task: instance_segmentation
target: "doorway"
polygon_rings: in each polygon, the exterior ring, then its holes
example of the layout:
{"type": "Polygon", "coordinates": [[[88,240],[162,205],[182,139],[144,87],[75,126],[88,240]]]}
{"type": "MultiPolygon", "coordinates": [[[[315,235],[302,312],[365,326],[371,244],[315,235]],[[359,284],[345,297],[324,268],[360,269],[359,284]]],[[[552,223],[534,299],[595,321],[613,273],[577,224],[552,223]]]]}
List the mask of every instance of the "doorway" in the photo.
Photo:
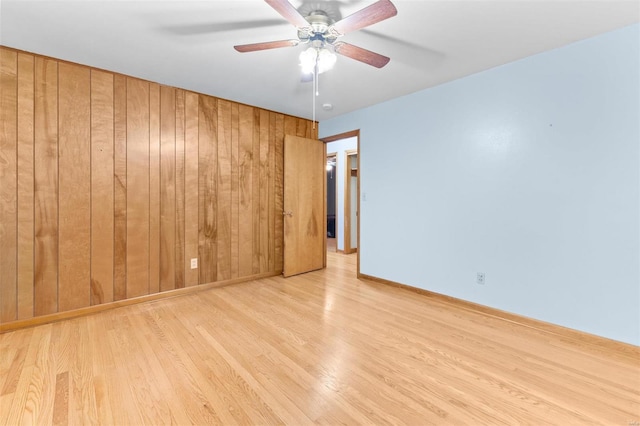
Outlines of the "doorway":
{"type": "Polygon", "coordinates": [[[337,205],[337,171],[336,167],[337,163],[337,152],[332,152],[327,154],[326,161],[326,176],[327,186],[326,194],[327,196],[326,201],[327,241],[326,247],[328,252],[337,252],[337,242],[336,233],[337,229],[336,225],[337,205]]]}
{"type": "MultiPolygon", "coordinates": [[[[335,179],[331,182],[330,177],[329,165],[327,165],[328,178],[327,183],[327,195],[331,190],[329,186],[336,182],[336,198],[327,196],[326,205],[327,211],[331,210],[331,204],[335,201],[335,240],[331,241],[328,237],[327,249],[331,251],[329,243],[335,241],[335,251],[339,254],[355,254],[357,265],[357,275],[360,276],[359,259],[359,227],[360,212],[359,193],[360,166],[359,145],[359,130],[320,139],[326,144],[326,150],[328,159],[335,155],[335,166],[333,170],[335,179]]],[[[327,221],[329,237],[329,215],[327,221]]]]}

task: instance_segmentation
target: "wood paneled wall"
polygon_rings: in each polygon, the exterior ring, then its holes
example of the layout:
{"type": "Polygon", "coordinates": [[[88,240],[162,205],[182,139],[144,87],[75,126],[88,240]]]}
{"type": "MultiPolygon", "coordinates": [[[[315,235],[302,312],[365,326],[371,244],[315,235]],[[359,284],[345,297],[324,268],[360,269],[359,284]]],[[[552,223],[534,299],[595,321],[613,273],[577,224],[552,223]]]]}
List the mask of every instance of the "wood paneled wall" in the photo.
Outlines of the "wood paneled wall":
{"type": "Polygon", "coordinates": [[[218,282],[282,271],[283,259],[283,135],[317,137],[310,121],[134,78],[6,48],[0,47],[0,322],[4,323],[207,283],[218,282]],[[190,269],[190,259],[198,258],[198,269],[190,269]]]}

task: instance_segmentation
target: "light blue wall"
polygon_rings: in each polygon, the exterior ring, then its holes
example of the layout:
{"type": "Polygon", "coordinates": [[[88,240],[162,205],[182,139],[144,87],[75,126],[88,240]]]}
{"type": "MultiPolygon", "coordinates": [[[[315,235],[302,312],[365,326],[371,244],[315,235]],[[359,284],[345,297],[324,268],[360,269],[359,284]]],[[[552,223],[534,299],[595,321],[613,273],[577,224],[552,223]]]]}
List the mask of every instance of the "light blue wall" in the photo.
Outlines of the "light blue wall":
{"type": "Polygon", "coordinates": [[[361,192],[361,272],[640,346],[640,25],[634,25],[320,123],[320,138],[360,128],[361,192]],[[486,285],[475,284],[476,272],[486,272],[486,285]]]}

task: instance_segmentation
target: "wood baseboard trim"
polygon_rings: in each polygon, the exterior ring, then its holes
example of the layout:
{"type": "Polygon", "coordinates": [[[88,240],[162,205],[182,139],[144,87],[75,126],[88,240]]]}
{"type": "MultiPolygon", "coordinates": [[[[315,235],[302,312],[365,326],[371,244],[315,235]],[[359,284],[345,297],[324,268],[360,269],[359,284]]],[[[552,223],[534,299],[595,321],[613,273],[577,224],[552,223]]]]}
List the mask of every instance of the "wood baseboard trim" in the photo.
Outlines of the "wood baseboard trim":
{"type": "Polygon", "coordinates": [[[628,356],[636,360],[640,357],[640,347],[634,345],[581,331],[512,313],[465,300],[396,282],[364,274],[359,274],[357,278],[414,292],[434,300],[452,305],[458,308],[479,313],[505,321],[511,322],[574,341],[609,351],[614,351],[628,356]]]}
{"type": "Polygon", "coordinates": [[[247,282],[264,278],[281,275],[283,271],[276,271],[239,278],[210,283],[188,287],[127,299],[87,307],[58,313],[40,316],[22,320],[18,320],[0,324],[0,334],[25,328],[27,328],[93,314],[126,306],[163,299],[185,295],[220,287],[247,282]]]}

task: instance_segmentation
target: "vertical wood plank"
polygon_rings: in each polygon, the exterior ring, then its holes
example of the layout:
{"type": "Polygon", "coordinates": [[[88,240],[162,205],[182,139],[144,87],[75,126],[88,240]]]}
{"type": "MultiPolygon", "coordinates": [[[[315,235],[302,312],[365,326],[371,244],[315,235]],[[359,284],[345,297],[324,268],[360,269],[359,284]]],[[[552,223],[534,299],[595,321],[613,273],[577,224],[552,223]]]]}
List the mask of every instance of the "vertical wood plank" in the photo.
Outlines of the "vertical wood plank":
{"type": "Polygon", "coordinates": [[[239,153],[238,160],[239,182],[238,190],[239,196],[239,207],[238,216],[239,227],[238,231],[239,247],[238,253],[239,277],[248,276],[253,274],[253,182],[253,133],[254,121],[253,108],[245,105],[239,105],[239,153]]]}
{"type": "Polygon", "coordinates": [[[254,114],[253,127],[253,138],[252,143],[253,147],[252,162],[252,192],[253,214],[253,249],[252,260],[253,274],[260,274],[260,257],[261,249],[260,240],[261,236],[260,231],[260,220],[261,214],[260,206],[261,184],[261,175],[260,160],[261,156],[260,145],[261,111],[257,107],[252,110],[254,114]]]}
{"type": "MultiPolygon", "coordinates": [[[[186,265],[190,265],[190,259],[194,258],[198,258],[198,216],[199,212],[198,207],[199,188],[198,177],[198,117],[199,113],[198,108],[198,95],[187,91],[185,101],[185,114],[186,118],[185,129],[185,259],[186,265]]],[[[186,266],[185,279],[185,287],[199,284],[198,273],[198,269],[191,269],[190,266],[186,266]]]]}
{"type": "Polygon", "coordinates": [[[260,110],[260,154],[259,158],[260,166],[260,192],[259,196],[260,212],[260,243],[259,247],[260,269],[260,274],[269,271],[269,265],[270,261],[269,256],[270,252],[269,250],[270,246],[269,233],[270,228],[269,223],[269,200],[270,196],[269,185],[270,181],[269,158],[269,142],[270,120],[270,112],[265,110],[260,110]]]}
{"type": "Polygon", "coordinates": [[[18,143],[17,136],[17,106],[18,76],[17,53],[3,48],[0,52],[0,152],[0,278],[0,322],[7,322],[17,319],[17,261],[18,257],[17,236],[17,172],[18,143]]]}
{"type": "Polygon", "coordinates": [[[217,208],[216,210],[217,228],[217,280],[225,280],[231,278],[231,231],[230,227],[231,223],[230,217],[231,213],[231,114],[231,102],[224,100],[218,100],[218,138],[217,142],[218,150],[217,208]]]}
{"type": "Polygon", "coordinates": [[[127,239],[127,142],[127,88],[126,77],[115,74],[114,79],[114,290],[114,300],[121,300],[126,298],[126,261],[127,239]]]}
{"type": "Polygon", "coordinates": [[[142,296],[149,293],[149,123],[149,83],[140,79],[127,78],[127,166],[126,170],[127,178],[127,210],[126,219],[127,229],[126,252],[126,298],[142,296]]]}
{"type": "Polygon", "coordinates": [[[34,137],[35,224],[34,297],[34,316],[43,315],[58,312],[58,133],[58,62],[36,56],[35,61],[34,137]]]}
{"type": "Polygon", "coordinates": [[[160,288],[160,224],[161,220],[160,213],[160,84],[150,83],[149,104],[149,110],[150,122],[149,129],[150,133],[149,142],[149,292],[150,294],[159,292],[160,288]]]}
{"type": "Polygon", "coordinates": [[[34,55],[18,53],[18,114],[17,118],[18,156],[17,170],[18,174],[18,193],[17,197],[18,207],[18,284],[18,297],[17,316],[19,320],[33,317],[34,281],[34,159],[34,55]]]}
{"type": "Polygon", "coordinates": [[[284,131],[285,135],[289,135],[296,136],[297,130],[297,119],[296,117],[288,116],[288,115],[284,117],[284,131]]]}
{"type": "Polygon", "coordinates": [[[91,305],[100,304],[113,301],[114,220],[114,165],[113,161],[114,151],[114,118],[113,101],[114,81],[113,74],[92,69],[91,74],[91,248],[91,305]]]}
{"type": "Polygon", "coordinates": [[[275,249],[276,245],[275,238],[275,170],[275,141],[277,134],[277,118],[280,114],[274,112],[270,112],[269,137],[268,164],[269,175],[268,176],[268,189],[267,191],[269,195],[268,204],[268,213],[267,217],[268,229],[268,253],[267,257],[268,261],[267,266],[267,271],[275,271],[275,249]]]}
{"type": "Polygon", "coordinates": [[[59,66],[58,106],[59,110],[58,122],[59,138],[59,310],[64,311],[90,306],[91,195],[91,161],[90,138],[91,123],[90,110],[90,71],[87,67],[61,62],[59,66]]]}
{"type": "Polygon", "coordinates": [[[160,209],[161,213],[160,234],[160,291],[167,291],[175,288],[175,234],[176,222],[175,175],[175,144],[176,140],[175,131],[175,89],[167,86],[161,86],[160,102],[161,106],[161,172],[160,176],[161,180],[160,209]]]}
{"type": "Polygon", "coordinates": [[[217,235],[216,207],[217,173],[217,104],[216,99],[203,95],[199,95],[199,194],[199,264],[200,284],[215,282],[217,278],[217,249],[216,245],[217,235]]]}
{"type": "Polygon", "coordinates": [[[239,181],[238,159],[239,151],[239,105],[233,102],[231,105],[231,200],[230,225],[231,233],[230,237],[231,249],[230,257],[231,261],[231,269],[230,274],[231,278],[238,278],[239,274],[239,181]]]}
{"type": "Polygon", "coordinates": [[[274,245],[275,243],[274,262],[274,268],[276,272],[281,272],[283,268],[283,215],[281,213],[284,208],[283,202],[284,162],[284,154],[283,150],[284,138],[284,115],[278,114],[276,117],[276,132],[274,140],[275,145],[274,150],[274,192],[275,204],[274,208],[275,216],[274,245]]]}
{"type": "Polygon", "coordinates": [[[176,90],[176,142],[175,153],[176,205],[175,258],[175,288],[181,288],[185,287],[185,244],[184,240],[185,232],[185,167],[184,163],[185,155],[185,94],[184,90],[176,90]]]}
{"type": "Polygon", "coordinates": [[[297,136],[306,138],[310,137],[307,125],[307,120],[296,118],[296,134],[297,136]]]}

